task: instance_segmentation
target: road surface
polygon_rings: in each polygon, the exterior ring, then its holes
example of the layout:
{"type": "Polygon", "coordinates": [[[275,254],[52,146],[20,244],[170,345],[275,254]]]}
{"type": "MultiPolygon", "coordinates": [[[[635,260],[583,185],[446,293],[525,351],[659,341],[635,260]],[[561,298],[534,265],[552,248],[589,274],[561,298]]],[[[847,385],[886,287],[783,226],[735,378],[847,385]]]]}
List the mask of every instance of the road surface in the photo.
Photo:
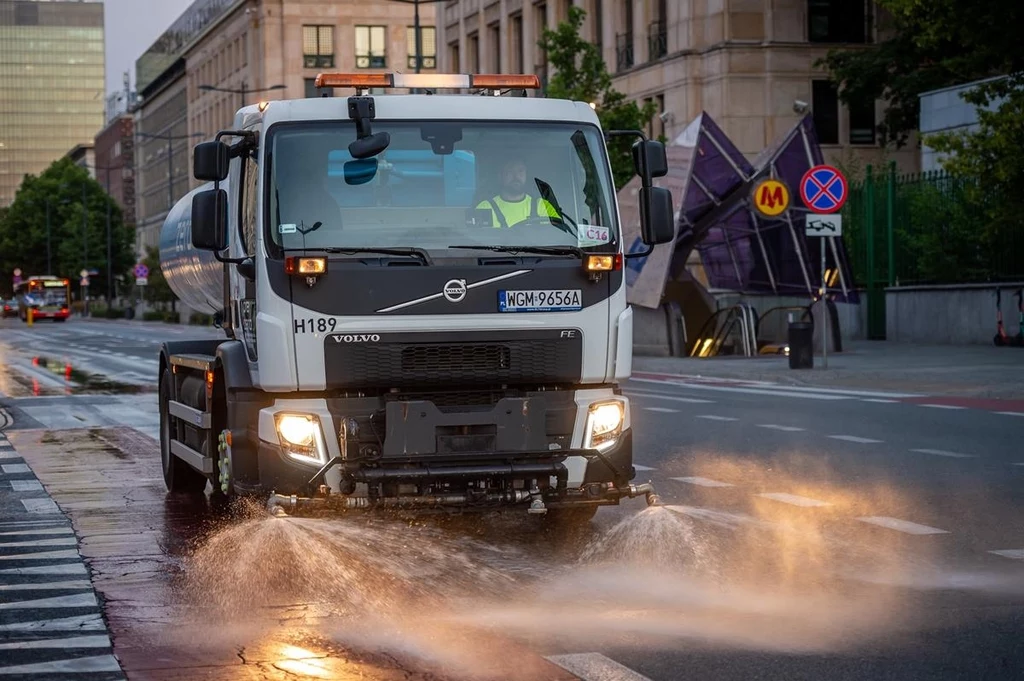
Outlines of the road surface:
{"type": "Polygon", "coordinates": [[[600,512],[590,528],[563,535],[525,517],[394,526],[388,522],[280,521],[165,496],[156,447],[155,349],[162,336],[214,335],[215,330],[136,323],[71,320],[65,325],[0,324],[0,426],[10,422],[0,443],[0,677],[18,679],[275,679],[279,678],[684,680],[691,679],[1005,679],[1024,667],[1024,403],[900,392],[794,386],[640,373],[625,388],[633,404],[638,479],[652,479],[667,506],[645,510],[640,499],[600,512]]]}

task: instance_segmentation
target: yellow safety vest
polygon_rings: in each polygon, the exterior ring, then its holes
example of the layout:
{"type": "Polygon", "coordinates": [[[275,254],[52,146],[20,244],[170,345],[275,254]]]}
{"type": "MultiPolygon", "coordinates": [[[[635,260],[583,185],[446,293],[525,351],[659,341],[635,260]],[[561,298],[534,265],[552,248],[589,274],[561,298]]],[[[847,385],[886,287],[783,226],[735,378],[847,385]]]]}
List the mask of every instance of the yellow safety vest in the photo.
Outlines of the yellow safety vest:
{"type": "Polygon", "coordinates": [[[479,210],[486,209],[492,211],[492,227],[510,227],[531,217],[559,217],[559,213],[551,203],[541,198],[532,198],[528,195],[517,202],[506,201],[499,196],[482,201],[475,207],[479,210]]]}

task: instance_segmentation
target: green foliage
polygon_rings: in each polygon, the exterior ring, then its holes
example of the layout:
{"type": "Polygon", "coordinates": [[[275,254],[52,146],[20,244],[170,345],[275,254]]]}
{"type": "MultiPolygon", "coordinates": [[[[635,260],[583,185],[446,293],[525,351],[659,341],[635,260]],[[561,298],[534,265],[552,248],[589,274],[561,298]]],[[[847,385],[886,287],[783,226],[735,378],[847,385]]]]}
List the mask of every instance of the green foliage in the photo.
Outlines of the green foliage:
{"type": "MultiPolygon", "coordinates": [[[[538,45],[547,52],[548,62],[555,71],[547,86],[547,96],[595,104],[598,117],[604,130],[641,130],[647,127],[656,112],[656,106],[652,101],[641,107],[613,88],[611,76],[596,45],[582,38],[580,32],[587,12],[573,5],[569,10],[569,17],[554,30],[546,29],[538,45]]],[[[621,189],[635,174],[630,148],[636,139],[620,137],[611,139],[608,146],[616,190],[621,189]]]]}
{"type": "Polygon", "coordinates": [[[879,128],[885,141],[902,147],[919,124],[919,95],[924,92],[998,75],[1024,72],[1024,51],[1019,49],[1020,35],[1024,34],[1024,3],[1019,0],[877,0],[885,11],[879,19],[880,34],[891,36],[871,49],[838,49],[830,51],[820,64],[827,67],[834,82],[841,87],[840,96],[846,103],[880,99],[886,100],[887,109],[879,128]]]}
{"type": "Polygon", "coordinates": [[[100,184],[89,176],[87,170],[66,159],[59,159],[38,176],[26,175],[9,209],[0,214],[0,272],[9,282],[15,268],[21,268],[23,277],[47,274],[47,203],[49,205],[50,241],[52,257],[52,274],[68,278],[77,283],[80,269],[98,269],[100,274],[91,278],[91,294],[105,296],[107,277],[107,211],[110,207],[111,268],[114,278],[124,273],[133,263],[133,234],[123,226],[121,210],[100,184]],[[83,238],[83,188],[86,229],[83,238]]]}
{"type": "Polygon", "coordinates": [[[869,181],[851,184],[850,199],[844,211],[844,238],[849,250],[854,277],[858,284],[867,285],[870,280],[883,284],[889,283],[888,239],[890,214],[892,219],[893,261],[891,271],[894,285],[972,283],[1004,281],[1019,281],[1024,275],[1024,232],[997,229],[985,215],[985,205],[992,199],[981,182],[940,171],[907,176],[874,175],[869,181]],[[868,242],[873,240],[874,276],[868,270],[868,242]]]}

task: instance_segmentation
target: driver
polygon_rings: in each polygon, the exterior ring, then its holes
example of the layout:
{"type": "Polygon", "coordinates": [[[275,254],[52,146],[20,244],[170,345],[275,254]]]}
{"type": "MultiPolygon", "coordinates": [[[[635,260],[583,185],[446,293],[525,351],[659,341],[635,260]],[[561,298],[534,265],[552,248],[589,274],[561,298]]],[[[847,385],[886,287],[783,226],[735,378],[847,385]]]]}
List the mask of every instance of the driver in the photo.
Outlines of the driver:
{"type": "Polygon", "coordinates": [[[555,207],[546,199],[531,196],[526,190],[527,170],[525,162],[520,158],[512,158],[505,161],[501,169],[501,189],[498,194],[477,204],[476,209],[491,211],[491,227],[510,227],[533,217],[543,218],[560,217],[555,207]]]}

